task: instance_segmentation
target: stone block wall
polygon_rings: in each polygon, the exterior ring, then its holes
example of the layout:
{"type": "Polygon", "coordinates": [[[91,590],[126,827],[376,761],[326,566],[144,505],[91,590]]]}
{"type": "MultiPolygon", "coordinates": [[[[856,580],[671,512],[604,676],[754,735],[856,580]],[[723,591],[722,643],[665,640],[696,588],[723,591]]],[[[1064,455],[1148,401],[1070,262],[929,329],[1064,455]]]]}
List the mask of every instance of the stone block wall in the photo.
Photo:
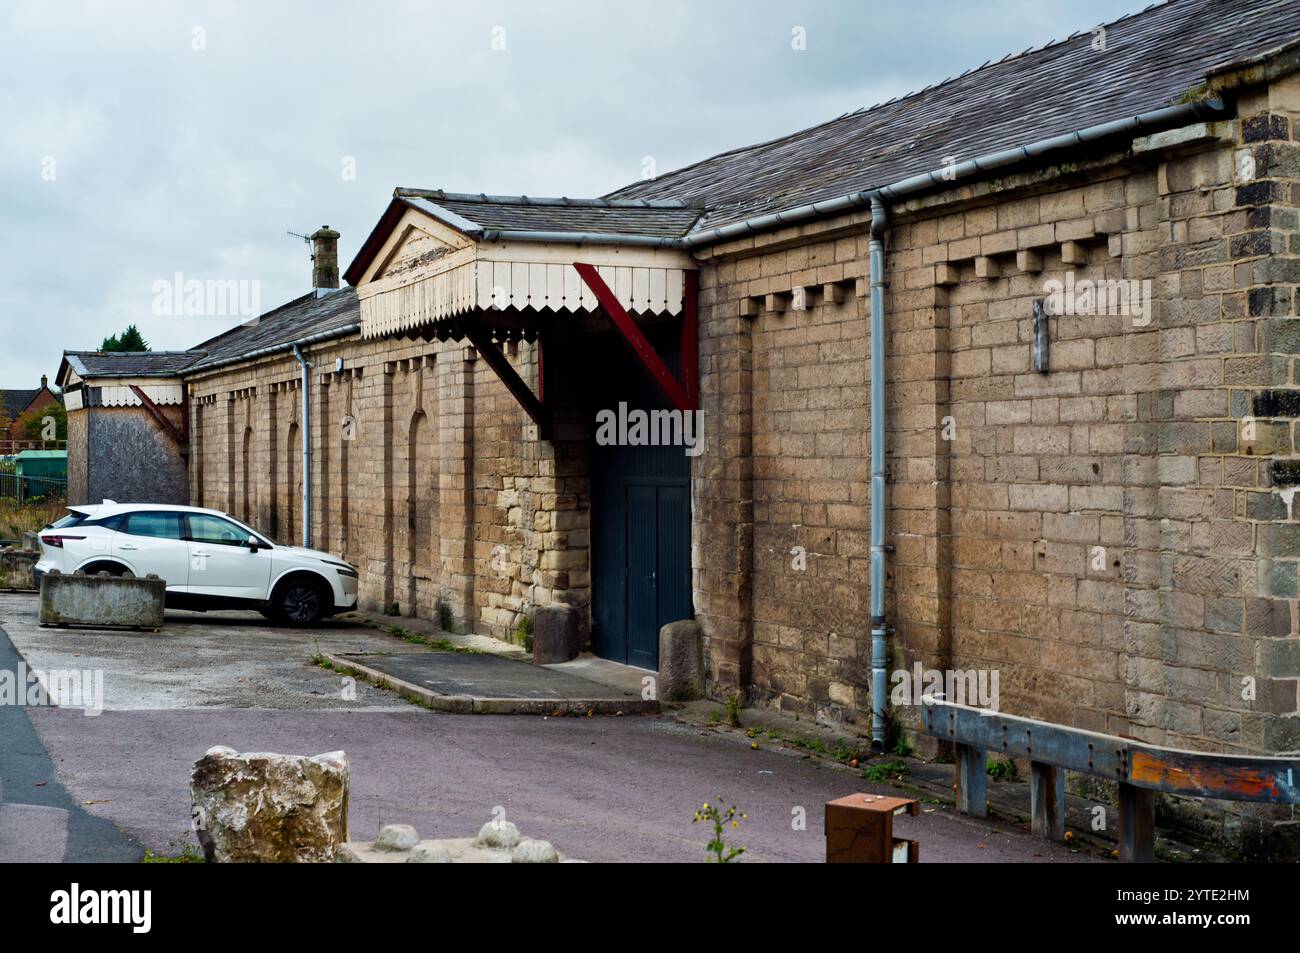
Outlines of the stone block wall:
{"type": "MultiPolygon", "coordinates": [[[[1137,141],[1131,149],[1065,167],[958,189],[896,208],[887,253],[889,620],[895,626],[890,667],[996,670],[1002,710],[1183,747],[1274,752],[1299,749],[1295,611],[1299,551],[1278,476],[1300,483],[1296,420],[1293,324],[1300,281],[1294,94],[1272,91],[1260,102],[1242,101],[1242,120],[1137,141]],[[1031,367],[1035,303],[1055,291],[1060,282],[1047,374],[1031,367]],[[1128,303],[1083,298],[1090,281],[1097,295],[1134,291],[1128,303]]],[[[742,691],[779,708],[864,725],[869,721],[868,215],[864,213],[716,248],[701,266],[701,401],[721,444],[695,464],[696,607],[709,641],[708,668],[714,694],[742,691]]]]}
{"type": "MultiPolygon", "coordinates": [[[[312,545],[351,560],[360,570],[360,603],[366,609],[437,619],[449,628],[508,638],[534,606],[559,601],[589,608],[588,538],[579,505],[585,506],[586,476],[581,453],[564,441],[538,442],[534,425],[473,349],[460,344],[403,340],[364,340],[355,336],[309,348],[313,478],[312,545]]],[[[287,543],[300,544],[302,524],[301,401],[300,369],[291,354],[189,376],[192,416],[191,460],[194,504],[223,509],[287,543]]],[[[527,379],[536,377],[535,347],[521,341],[509,346],[517,369],[527,379]]]]}

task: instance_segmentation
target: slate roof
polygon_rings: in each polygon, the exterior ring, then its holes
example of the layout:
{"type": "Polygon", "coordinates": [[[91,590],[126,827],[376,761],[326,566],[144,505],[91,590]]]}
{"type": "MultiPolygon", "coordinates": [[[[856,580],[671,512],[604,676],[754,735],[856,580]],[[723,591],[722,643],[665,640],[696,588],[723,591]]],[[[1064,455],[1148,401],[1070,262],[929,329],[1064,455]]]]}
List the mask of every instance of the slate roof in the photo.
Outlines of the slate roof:
{"type": "Polygon", "coordinates": [[[394,197],[472,236],[488,231],[547,231],[676,238],[687,233],[703,211],[676,199],[632,200],[546,198],[523,196],[495,196],[417,189],[397,188],[394,197]]]}
{"type": "Polygon", "coordinates": [[[313,291],[261,316],[255,323],[237,326],[196,346],[191,353],[197,358],[184,370],[200,371],[211,366],[270,348],[282,347],[298,340],[320,334],[340,332],[360,322],[360,309],[355,289],[348,287],[317,297],[313,291]]]}
{"type": "MultiPolygon", "coordinates": [[[[672,240],[753,217],[882,186],[958,162],[1176,104],[1198,94],[1210,69],[1268,51],[1300,38],[1300,3],[1295,0],[1171,0],[1105,25],[1105,49],[1095,49],[1099,36],[1092,30],[1008,56],[922,90],[777,139],[733,150],[618,190],[601,199],[535,198],[400,188],[348,271],[348,281],[355,281],[406,208],[416,208],[475,238],[490,238],[492,232],[537,231],[672,240]]],[[[255,325],[235,327],[187,351],[120,354],[65,353],[99,377],[195,372],[319,334],[343,333],[361,320],[355,289],[347,288],[323,297],[308,294],[262,316],[255,325]]]]}
{"type": "Polygon", "coordinates": [[[296,341],[319,334],[342,333],[361,320],[355,289],[345,288],[319,297],[313,292],[291,301],[263,315],[254,323],[238,325],[186,351],[126,352],[64,351],[64,359],[81,377],[167,377],[204,369],[270,349],[282,348],[296,341]]]}
{"type": "Polygon", "coordinates": [[[146,377],[169,376],[185,368],[200,356],[193,351],[103,352],[98,351],[64,351],[64,358],[75,372],[82,377],[146,377]]]}
{"type": "Polygon", "coordinates": [[[696,231],[888,184],[945,166],[945,156],[963,160],[1176,104],[1200,85],[1211,68],[1277,47],[1300,36],[1300,3],[1295,0],[1171,0],[1105,26],[1105,50],[1093,50],[1095,35],[1091,30],[988,64],[931,87],[774,140],[733,150],[610,193],[613,199],[678,199],[707,209],[696,231]]]}
{"type": "Polygon", "coordinates": [[[0,420],[13,420],[19,417],[22,413],[41,392],[41,387],[28,390],[20,389],[12,389],[0,390],[0,420]]]}

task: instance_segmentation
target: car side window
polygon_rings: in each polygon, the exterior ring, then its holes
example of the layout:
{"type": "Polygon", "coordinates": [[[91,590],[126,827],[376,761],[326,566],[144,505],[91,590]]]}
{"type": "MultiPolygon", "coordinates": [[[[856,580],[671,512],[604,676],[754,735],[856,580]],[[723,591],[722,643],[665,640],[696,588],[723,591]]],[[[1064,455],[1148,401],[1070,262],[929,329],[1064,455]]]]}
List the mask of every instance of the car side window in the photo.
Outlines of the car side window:
{"type": "Polygon", "coordinates": [[[242,546],[247,544],[249,534],[232,523],[221,518],[205,514],[188,514],[190,541],[219,545],[242,546]]]}
{"type": "Polygon", "coordinates": [[[183,539],[182,524],[180,514],[165,512],[133,512],[127,515],[120,531],[135,536],[179,540],[183,539]]]}

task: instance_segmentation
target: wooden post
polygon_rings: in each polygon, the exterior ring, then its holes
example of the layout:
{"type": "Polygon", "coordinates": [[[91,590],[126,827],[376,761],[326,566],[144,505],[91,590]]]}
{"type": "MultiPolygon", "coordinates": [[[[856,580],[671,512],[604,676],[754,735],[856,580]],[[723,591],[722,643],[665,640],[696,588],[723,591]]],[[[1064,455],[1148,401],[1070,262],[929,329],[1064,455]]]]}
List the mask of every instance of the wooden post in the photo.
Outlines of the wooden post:
{"type": "Polygon", "coordinates": [[[975,817],[987,817],[987,780],[986,753],[983,749],[957,743],[956,748],[958,790],[957,795],[957,807],[960,812],[975,817]]]}
{"type": "Polygon", "coordinates": [[[1121,862],[1145,863],[1154,862],[1154,793],[1151,789],[1141,788],[1121,782],[1118,786],[1119,800],[1119,849],[1121,862]]]}
{"type": "Polygon", "coordinates": [[[1054,765],[1031,761],[1031,826],[1034,834],[1053,840],[1062,840],[1065,832],[1065,799],[1064,772],[1054,765]]]}

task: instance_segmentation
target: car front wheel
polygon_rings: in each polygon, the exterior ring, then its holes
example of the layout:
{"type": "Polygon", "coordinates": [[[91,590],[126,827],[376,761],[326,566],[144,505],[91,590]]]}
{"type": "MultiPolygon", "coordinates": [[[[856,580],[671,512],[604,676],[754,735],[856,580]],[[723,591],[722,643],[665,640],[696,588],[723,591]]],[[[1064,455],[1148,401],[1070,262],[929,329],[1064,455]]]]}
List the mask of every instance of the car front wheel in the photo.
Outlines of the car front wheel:
{"type": "Polygon", "coordinates": [[[325,615],[325,603],[321,586],[305,579],[289,581],[279,592],[274,604],[274,611],[279,620],[288,625],[297,626],[310,626],[319,622],[325,615]]]}

